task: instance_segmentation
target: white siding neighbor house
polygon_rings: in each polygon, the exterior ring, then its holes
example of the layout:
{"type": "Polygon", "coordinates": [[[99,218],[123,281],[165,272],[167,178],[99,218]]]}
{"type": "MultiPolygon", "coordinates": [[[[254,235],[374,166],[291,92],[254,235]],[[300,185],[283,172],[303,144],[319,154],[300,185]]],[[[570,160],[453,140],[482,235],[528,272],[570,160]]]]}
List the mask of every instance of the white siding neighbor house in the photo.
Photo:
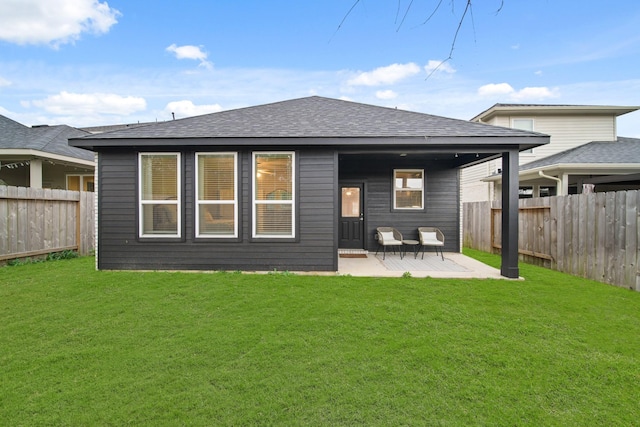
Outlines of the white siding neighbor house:
{"type": "MultiPolygon", "coordinates": [[[[618,141],[616,125],[617,117],[640,109],[638,106],[555,105],[507,104],[496,104],[470,120],[472,121],[510,128],[532,131],[550,136],[550,143],[520,153],[520,193],[522,197],[535,197],[541,195],[558,195],[582,192],[584,179],[574,177],[560,165],[546,165],[546,170],[537,170],[531,175],[531,168],[524,168],[522,165],[540,161],[551,156],[566,152],[591,142],[614,142],[618,141]],[[529,170],[528,175],[523,172],[529,170]]],[[[462,190],[461,197],[463,202],[495,200],[500,198],[500,184],[499,173],[502,163],[497,159],[463,169],[461,175],[462,190]]],[[[619,173],[607,166],[599,175],[608,175],[619,173]]],[[[622,145],[611,145],[612,151],[622,145]]],[[[640,159],[629,159],[633,164],[640,159]]],[[[628,164],[623,167],[628,171],[628,164]]]]}

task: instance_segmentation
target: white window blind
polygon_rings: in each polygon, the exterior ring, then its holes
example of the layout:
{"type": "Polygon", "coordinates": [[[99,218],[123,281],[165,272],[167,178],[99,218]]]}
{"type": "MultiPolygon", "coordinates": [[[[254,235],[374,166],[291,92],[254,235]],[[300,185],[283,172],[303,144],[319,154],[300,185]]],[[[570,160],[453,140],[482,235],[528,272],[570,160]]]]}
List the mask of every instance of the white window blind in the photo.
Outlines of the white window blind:
{"type": "Polygon", "coordinates": [[[237,237],[237,153],[197,153],[196,169],[197,179],[196,183],[197,203],[197,210],[196,221],[197,237],[237,237]]]}
{"type": "Polygon", "coordinates": [[[253,153],[253,237],[273,237],[278,238],[295,236],[294,224],[295,212],[295,155],[292,151],[282,153],[253,153]]]}
{"type": "Polygon", "coordinates": [[[180,178],[179,153],[140,153],[139,157],[140,209],[139,233],[141,237],[180,237],[180,178]]]}

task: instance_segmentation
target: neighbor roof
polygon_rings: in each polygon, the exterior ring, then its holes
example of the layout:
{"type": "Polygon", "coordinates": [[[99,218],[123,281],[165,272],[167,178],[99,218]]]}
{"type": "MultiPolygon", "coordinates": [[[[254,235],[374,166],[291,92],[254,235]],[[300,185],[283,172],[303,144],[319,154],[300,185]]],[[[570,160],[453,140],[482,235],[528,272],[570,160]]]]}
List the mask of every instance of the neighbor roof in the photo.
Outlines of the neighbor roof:
{"type": "Polygon", "coordinates": [[[520,172],[552,165],[565,164],[640,164],[640,139],[632,138],[618,137],[617,141],[595,142],[588,143],[520,166],[520,172]]]}
{"type": "Polygon", "coordinates": [[[28,127],[12,120],[4,116],[0,115],[0,150],[4,149],[25,150],[32,150],[75,158],[90,161],[94,161],[94,154],[87,150],[69,146],[67,139],[81,137],[90,133],[65,125],[28,127]]]}
{"type": "Polygon", "coordinates": [[[500,114],[509,113],[513,114],[522,113],[530,113],[538,115],[565,115],[569,114],[590,115],[613,115],[618,116],[639,110],[640,106],[614,106],[592,105],[527,104],[509,104],[497,103],[492,106],[471,119],[471,121],[487,121],[500,114]]]}
{"type": "Polygon", "coordinates": [[[92,135],[71,141],[74,146],[90,147],[115,145],[108,140],[172,139],[225,138],[361,138],[420,138],[423,144],[427,138],[452,137],[481,137],[532,138],[526,142],[535,147],[547,142],[539,137],[549,138],[541,134],[431,115],[316,96],[220,112],[200,116],[92,135]]]}

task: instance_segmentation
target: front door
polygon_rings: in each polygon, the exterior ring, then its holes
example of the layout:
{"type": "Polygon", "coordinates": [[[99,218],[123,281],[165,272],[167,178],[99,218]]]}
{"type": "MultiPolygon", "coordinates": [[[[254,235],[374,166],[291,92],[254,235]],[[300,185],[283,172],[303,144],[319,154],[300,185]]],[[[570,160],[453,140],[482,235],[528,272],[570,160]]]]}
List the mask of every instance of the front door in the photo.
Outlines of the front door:
{"type": "Polygon", "coordinates": [[[340,197],[339,236],[339,248],[344,249],[350,248],[357,249],[364,249],[364,183],[344,183],[340,185],[340,197]]]}

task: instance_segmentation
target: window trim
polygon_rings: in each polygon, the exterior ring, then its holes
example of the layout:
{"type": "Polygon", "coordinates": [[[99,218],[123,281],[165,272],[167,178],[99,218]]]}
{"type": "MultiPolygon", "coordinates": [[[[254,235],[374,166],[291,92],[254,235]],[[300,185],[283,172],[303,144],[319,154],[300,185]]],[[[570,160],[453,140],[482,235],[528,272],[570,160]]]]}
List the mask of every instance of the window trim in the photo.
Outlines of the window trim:
{"type": "Polygon", "coordinates": [[[182,165],[180,152],[138,152],[138,234],[139,238],[162,239],[180,239],[182,236],[182,205],[181,201],[182,197],[182,165]],[[143,220],[144,218],[143,205],[151,205],[160,204],[158,200],[142,200],[143,192],[142,159],[146,156],[153,156],[155,155],[167,156],[171,155],[176,157],[176,163],[177,167],[176,174],[177,195],[176,200],[166,200],[161,204],[167,204],[176,205],[176,234],[144,234],[144,227],[143,220]]]}
{"type": "MultiPolygon", "coordinates": [[[[510,120],[510,127],[513,129],[535,132],[535,119],[532,117],[511,117],[510,120]],[[518,121],[526,121],[524,120],[532,122],[531,123],[531,130],[515,127],[515,122],[518,121]]],[[[534,150],[533,148],[531,148],[521,151],[521,154],[533,154],[534,150]]]]}
{"type": "Polygon", "coordinates": [[[238,222],[239,218],[239,190],[238,185],[239,181],[238,177],[239,175],[238,152],[195,152],[195,192],[194,196],[195,202],[195,237],[199,239],[238,239],[238,234],[239,226],[238,222]],[[232,204],[228,200],[222,201],[199,200],[199,158],[202,154],[203,156],[220,155],[233,155],[234,161],[234,197],[233,201],[234,209],[234,230],[233,234],[226,235],[204,234],[200,233],[200,205],[232,204]]]}
{"type": "Polygon", "coordinates": [[[295,151],[255,151],[251,153],[251,167],[252,181],[251,200],[252,208],[251,221],[252,230],[251,238],[258,240],[276,239],[279,240],[289,240],[297,238],[297,227],[298,229],[296,202],[297,196],[297,157],[295,151]],[[256,163],[257,156],[262,155],[277,155],[275,154],[287,155],[291,155],[291,175],[292,179],[291,186],[292,191],[291,200],[256,200],[256,192],[258,187],[256,182],[258,169],[256,163]],[[291,234],[286,235],[274,234],[257,234],[257,206],[261,204],[291,204],[291,234]]]}
{"type": "Polygon", "coordinates": [[[402,211],[423,211],[425,208],[425,170],[417,168],[404,168],[400,169],[393,169],[392,186],[393,198],[393,210],[402,211]],[[421,207],[397,207],[397,191],[419,191],[415,189],[405,188],[400,188],[396,186],[398,172],[420,172],[422,176],[421,180],[422,184],[420,189],[421,195],[421,207]]]}

